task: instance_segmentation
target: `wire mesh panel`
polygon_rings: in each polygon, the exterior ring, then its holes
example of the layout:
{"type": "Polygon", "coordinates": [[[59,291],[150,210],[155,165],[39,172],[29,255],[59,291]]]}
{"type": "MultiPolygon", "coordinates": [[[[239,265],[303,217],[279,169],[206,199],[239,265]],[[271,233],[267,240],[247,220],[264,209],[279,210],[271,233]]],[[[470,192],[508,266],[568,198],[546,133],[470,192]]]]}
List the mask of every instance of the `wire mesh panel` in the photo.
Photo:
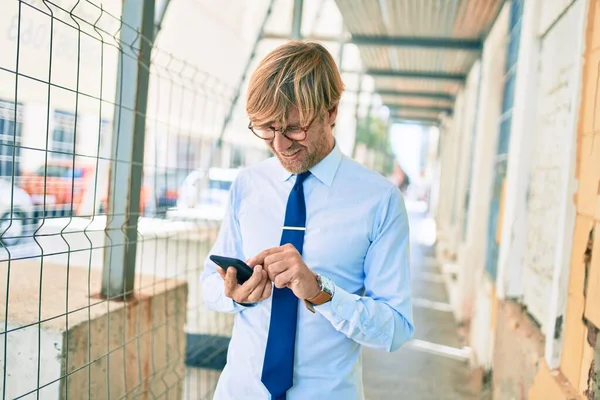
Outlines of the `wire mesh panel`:
{"type": "Polygon", "coordinates": [[[0,37],[0,262],[0,390],[3,398],[79,399],[162,398],[210,399],[223,364],[233,317],[207,311],[202,304],[199,282],[204,260],[216,236],[227,201],[227,192],[240,167],[266,157],[267,152],[224,141],[211,165],[207,165],[236,89],[155,44],[154,1],[112,0],[100,2],[95,0],[29,1],[8,0],[1,3],[0,28],[7,34],[0,37]]]}

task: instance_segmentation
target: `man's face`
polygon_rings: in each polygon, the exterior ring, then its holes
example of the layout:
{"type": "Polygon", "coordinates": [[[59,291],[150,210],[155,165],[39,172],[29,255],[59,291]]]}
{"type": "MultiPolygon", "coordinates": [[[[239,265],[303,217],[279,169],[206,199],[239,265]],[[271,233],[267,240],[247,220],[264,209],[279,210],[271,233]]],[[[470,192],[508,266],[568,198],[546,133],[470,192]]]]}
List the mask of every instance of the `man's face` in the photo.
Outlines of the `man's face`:
{"type": "MultiPolygon", "coordinates": [[[[331,126],[332,126],[337,115],[337,106],[335,109],[326,113],[324,117],[317,117],[310,126],[305,139],[301,141],[293,141],[284,136],[280,132],[276,132],[274,139],[267,142],[271,150],[277,157],[284,168],[288,171],[294,174],[299,174],[308,170],[317,164],[330,153],[333,148],[334,140],[331,126]]],[[[299,115],[297,109],[291,109],[287,118],[287,126],[301,126],[299,115]]],[[[281,123],[273,123],[273,128],[278,129],[282,128],[281,123]]]]}

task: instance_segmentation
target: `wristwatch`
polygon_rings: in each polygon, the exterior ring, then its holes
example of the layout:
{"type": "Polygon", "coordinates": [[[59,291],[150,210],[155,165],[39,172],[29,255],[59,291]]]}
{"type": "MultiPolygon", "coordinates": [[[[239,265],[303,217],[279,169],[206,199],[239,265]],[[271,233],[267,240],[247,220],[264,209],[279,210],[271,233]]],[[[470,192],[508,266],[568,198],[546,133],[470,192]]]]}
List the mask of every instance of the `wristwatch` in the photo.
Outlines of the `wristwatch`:
{"type": "Polygon", "coordinates": [[[316,274],[316,279],[321,291],[315,296],[311,298],[304,300],[306,306],[310,311],[314,313],[314,306],[322,305],[332,300],[335,292],[335,284],[329,278],[325,276],[320,274],[316,274]]]}

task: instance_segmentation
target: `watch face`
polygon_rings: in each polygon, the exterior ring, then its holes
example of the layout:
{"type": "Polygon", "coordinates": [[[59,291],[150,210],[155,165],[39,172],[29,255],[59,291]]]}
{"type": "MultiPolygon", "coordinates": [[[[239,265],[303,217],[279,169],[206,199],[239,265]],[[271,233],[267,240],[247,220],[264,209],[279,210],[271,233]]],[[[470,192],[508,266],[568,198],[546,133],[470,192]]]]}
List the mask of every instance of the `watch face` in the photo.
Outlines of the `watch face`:
{"type": "Polygon", "coordinates": [[[323,290],[323,286],[322,277],[320,274],[317,274],[317,282],[321,290],[323,290]]]}
{"type": "Polygon", "coordinates": [[[333,287],[333,282],[328,278],[326,276],[318,275],[317,280],[320,286],[322,291],[325,292],[331,296],[333,296],[334,286],[333,287]]]}

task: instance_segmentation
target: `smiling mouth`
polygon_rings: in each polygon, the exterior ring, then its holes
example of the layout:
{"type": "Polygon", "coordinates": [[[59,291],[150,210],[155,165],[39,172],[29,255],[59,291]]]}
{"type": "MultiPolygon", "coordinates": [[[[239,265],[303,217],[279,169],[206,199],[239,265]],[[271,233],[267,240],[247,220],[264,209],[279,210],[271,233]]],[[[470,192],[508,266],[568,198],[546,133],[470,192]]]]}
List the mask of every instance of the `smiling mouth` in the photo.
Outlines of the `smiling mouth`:
{"type": "Polygon", "coordinates": [[[298,154],[301,150],[302,149],[299,149],[291,153],[280,153],[283,157],[287,158],[291,158],[298,154]]]}

